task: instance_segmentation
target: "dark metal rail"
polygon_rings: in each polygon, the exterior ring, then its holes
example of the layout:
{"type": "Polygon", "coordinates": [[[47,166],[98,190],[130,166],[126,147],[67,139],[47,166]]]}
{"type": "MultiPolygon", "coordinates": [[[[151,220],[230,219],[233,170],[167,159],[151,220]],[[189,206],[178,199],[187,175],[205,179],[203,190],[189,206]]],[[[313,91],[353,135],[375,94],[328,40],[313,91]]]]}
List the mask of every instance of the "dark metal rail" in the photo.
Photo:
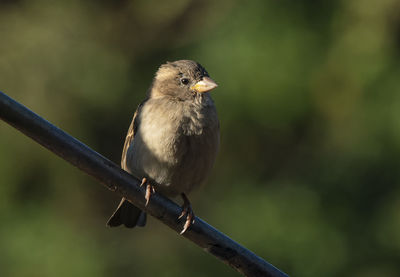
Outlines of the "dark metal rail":
{"type": "MultiPolygon", "coordinates": [[[[153,194],[147,207],[145,207],[144,188],[139,187],[140,181],[109,160],[76,139],[55,126],[0,91],[0,118],[62,158],[98,180],[111,190],[126,198],[131,202],[179,233],[183,227],[183,222],[178,219],[181,209],[177,204],[157,193],[153,194]]],[[[283,277],[287,275],[247,249],[234,241],[196,216],[195,222],[183,235],[183,236],[246,276],[256,276],[283,277]]]]}

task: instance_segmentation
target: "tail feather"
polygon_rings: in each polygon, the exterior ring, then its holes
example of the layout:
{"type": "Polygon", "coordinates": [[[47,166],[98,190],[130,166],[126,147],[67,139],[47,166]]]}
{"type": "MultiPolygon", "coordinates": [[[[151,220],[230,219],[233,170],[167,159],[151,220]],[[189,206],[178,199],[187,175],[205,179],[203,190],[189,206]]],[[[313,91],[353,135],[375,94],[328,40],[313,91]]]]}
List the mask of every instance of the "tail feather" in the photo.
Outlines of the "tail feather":
{"type": "Polygon", "coordinates": [[[124,198],[122,198],[121,202],[113,214],[108,221],[107,225],[111,227],[115,227],[123,224],[128,228],[132,228],[136,226],[141,226],[141,227],[145,226],[146,222],[146,213],[142,211],[124,198]]]}

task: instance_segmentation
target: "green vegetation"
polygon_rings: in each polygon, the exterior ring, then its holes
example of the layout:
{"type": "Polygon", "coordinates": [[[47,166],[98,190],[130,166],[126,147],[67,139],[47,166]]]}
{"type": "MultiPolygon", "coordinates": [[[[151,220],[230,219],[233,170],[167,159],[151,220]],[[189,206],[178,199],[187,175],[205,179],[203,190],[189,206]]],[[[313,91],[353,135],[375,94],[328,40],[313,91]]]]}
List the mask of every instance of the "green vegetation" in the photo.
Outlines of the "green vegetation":
{"type": "MultiPolygon", "coordinates": [[[[168,60],[191,59],[199,61],[220,85],[213,93],[221,123],[221,147],[215,168],[205,187],[191,196],[196,214],[292,276],[303,277],[325,276],[394,277],[400,275],[400,27],[399,5],[396,0],[346,1],[227,1],[144,1],[94,1],[0,0],[0,89],[115,162],[119,163],[124,138],[134,111],[143,98],[158,66],[168,60]]],[[[117,196],[4,123],[0,123],[0,276],[234,276],[235,272],[152,218],[146,227],[132,230],[107,228],[105,224],[119,200],[117,196]]]]}

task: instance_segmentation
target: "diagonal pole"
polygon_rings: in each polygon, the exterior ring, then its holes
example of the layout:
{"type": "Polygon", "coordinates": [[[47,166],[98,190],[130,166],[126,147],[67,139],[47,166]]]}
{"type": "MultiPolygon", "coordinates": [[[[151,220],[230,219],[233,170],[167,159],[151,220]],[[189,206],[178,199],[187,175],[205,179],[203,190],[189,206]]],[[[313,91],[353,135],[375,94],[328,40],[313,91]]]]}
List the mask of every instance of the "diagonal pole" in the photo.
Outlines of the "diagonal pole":
{"type": "MultiPolygon", "coordinates": [[[[122,169],[114,163],[63,131],[0,91],[0,118],[51,151],[76,167],[97,179],[109,189],[126,198],[136,206],[159,220],[172,229],[179,233],[182,229],[183,222],[178,219],[181,209],[177,204],[157,193],[153,194],[149,204],[145,208],[145,188],[140,187],[140,181],[122,169]]],[[[196,216],[194,224],[182,236],[186,238],[199,246],[205,251],[210,253],[242,274],[251,277],[261,276],[270,277],[287,277],[287,275],[255,254],[231,239],[196,216]]]]}

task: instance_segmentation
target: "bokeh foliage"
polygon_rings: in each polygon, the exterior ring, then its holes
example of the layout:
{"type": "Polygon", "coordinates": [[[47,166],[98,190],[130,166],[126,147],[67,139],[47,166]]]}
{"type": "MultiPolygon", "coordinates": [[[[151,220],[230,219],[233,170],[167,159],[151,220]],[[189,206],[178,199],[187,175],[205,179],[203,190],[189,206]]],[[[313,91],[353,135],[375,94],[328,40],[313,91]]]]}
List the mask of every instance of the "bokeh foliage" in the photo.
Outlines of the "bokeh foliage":
{"type": "MultiPolygon", "coordinates": [[[[144,96],[158,65],[168,60],[193,59],[203,64],[220,86],[213,94],[221,119],[221,150],[213,173],[205,187],[191,196],[197,214],[233,238],[293,276],[400,276],[400,58],[400,5],[396,0],[314,1],[309,0],[289,1],[196,1],[182,0],[170,1],[140,0],[98,1],[2,0],[0,4],[0,89],[118,164],[125,134],[136,106],[144,96]]],[[[105,223],[118,201],[118,197],[107,191],[91,179],[5,124],[0,122],[0,276],[235,276],[233,271],[151,218],[145,228],[131,230],[106,228],[105,223]]]]}

